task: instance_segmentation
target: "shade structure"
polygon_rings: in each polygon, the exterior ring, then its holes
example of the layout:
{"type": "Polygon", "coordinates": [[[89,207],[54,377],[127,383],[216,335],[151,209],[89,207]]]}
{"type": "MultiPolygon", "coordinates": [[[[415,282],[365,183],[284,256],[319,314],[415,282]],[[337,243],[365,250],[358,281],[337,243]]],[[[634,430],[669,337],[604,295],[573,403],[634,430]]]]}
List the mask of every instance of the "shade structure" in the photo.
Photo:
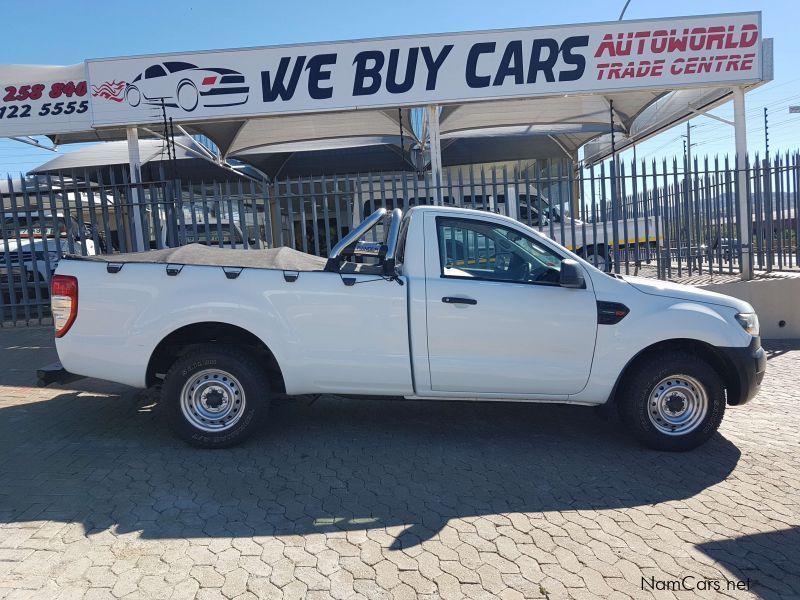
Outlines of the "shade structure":
{"type": "Polygon", "coordinates": [[[410,171],[415,169],[413,145],[414,138],[404,138],[402,152],[400,135],[369,136],[295,142],[254,148],[237,153],[236,159],[255,167],[271,179],[288,178],[316,175],[320,176],[366,172],[410,171]]]}
{"type": "MultiPolygon", "coordinates": [[[[190,137],[184,136],[176,136],[175,153],[175,162],[171,163],[168,153],[167,142],[160,139],[144,139],[139,142],[143,181],[155,181],[166,177],[179,177],[183,179],[215,179],[220,181],[237,179],[238,175],[227,168],[197,156],[202,153],[197,142],[190,137]],[[195,153],[186,148],[197,148],[195,153]]],[[[107,184],[110,180],[113,172],[116,182],[121,182],[127,174],[129,157],[127,142],[114,141],[89,146],[58,156],[34,169],[30,173],[41,175],[57,175],[61,174],[94,180],[98,173],[107,184]]]]}
{"type": "Polygon", "coordinates": [[[220,124],[214,124],[211,128],[204,124],[197,124],[191,128],[206,135],[216,143],[224,156],[233,156],[248,150],[289,143],[316,141],[322,142],[345,138],[358,138],[380,136],[399,136],[401,129],[400,119],[403,114],[403,135],[410,140],[414,140],[414,133],[410,126],[410,110],[358,110],[354,111],[262,117],[244,120],[238,123],[227,123],[227,130],[220,124]]]}
{"type": "MultiPolygon", "coordinates": [[[[646,140],[665,130],[680,124],[698,115],[717,107],[731,99],[731,90],[724,88],[700,88],[676,90],[662,96],[644,108],[633,121],[628,130],[614,139],[614,151],[620,151],[646,140]]],[[[612,153],[611,134],[604,134],[587,143],[584,149],[584,164],[591,165],[606,158],[612,153]]]]}
{"type": "MultiPolygon", "coordinates": [[[[566,158],[577,161],[578,150],[583,147],[585,165],[607,158],[611,151],[610,132],[613,124],[617,152],[642,141],[730,100],[731,90],[725,87],[697,87],[679,90],[646,90],[607,95],[582,95],[482,102],[443,106],[439,112],[443,166],[539,158],[566,158]]],[[[412,109],[396,110],[370,110],[267,117],[221,122],[198,123],[185,126],[188,133],[205,135],[217,145],[222,156],[251,165],[270,178],[367,172],[426,169],[426,132],[412,126],[414,117],[412,109]]],[[[116,141],[61,156],[33,170],[42,173],[127,164],[127,144],[116,141]]],[[[233,175],[178,147],[176,148],[182,175],[229,177],[233,175]]],[[[100,129],[79,133],[50,135],[55,143],[118,140],[125,139],[124,129],[100,129]]],[[[166,164],[165,143],[159,139],[141,139],[142,164],[150,165],[147,175],[157,177],[157,163],[166,164]]],[[[153,134],[142,129],[143,138],[153,134]]],[[[191,137],[183,140],[191,146],[191,137]]]]}

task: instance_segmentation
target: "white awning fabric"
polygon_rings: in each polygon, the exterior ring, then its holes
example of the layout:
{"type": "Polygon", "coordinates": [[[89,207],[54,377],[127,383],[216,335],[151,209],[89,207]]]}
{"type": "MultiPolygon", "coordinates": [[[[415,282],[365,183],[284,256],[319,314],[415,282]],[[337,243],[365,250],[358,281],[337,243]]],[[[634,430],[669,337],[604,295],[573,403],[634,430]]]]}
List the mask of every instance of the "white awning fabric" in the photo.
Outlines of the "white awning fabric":
{"type": "MultiPolygon", "coordinates": [[[[691,118],[716,107],[730,100],[731,90],[724,88],[695,88],[683,90],[675,90],[661,97],[643,109],[624,135],[615,136],[615,150],[618,152],[654,136],[691,118]]],[[[610,134],[605,134],[587,143],[584,149],[584,164],[590,165],[602,160],[612,153],[610,134]]]]}

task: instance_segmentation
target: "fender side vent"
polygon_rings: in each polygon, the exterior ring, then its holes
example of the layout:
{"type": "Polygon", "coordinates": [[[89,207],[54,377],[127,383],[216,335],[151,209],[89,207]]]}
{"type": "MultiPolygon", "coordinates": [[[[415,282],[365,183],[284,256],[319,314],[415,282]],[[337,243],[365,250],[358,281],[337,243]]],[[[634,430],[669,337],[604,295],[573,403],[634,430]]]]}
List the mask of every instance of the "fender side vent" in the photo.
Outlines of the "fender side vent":
{"type": "Polygon", "coordinates": [[[630,311],[628,307],[621,303],[604,301],[597,301],[598,324],[605,325],[613,325],[619,323],[630,311]]]}
{"type": "Polygon", "coordinates": [[[177,276],[182,270],[184,266],[180,264],[168,264],[166,267],[166,272],[168,276],[177,276]]]}
{"type": "Polygon", "coordinates": [[[240,275],[244,268],[230,267],[223,267],[223,270],[227,279],[236,279],[240,275]]]}
{"type": "Polygon", "coordinates": [[[107,263],[107,267],[106,268],[108,273],[113,274],[115,274],[121,271],[124,265],[124,263],[107,263]]]}

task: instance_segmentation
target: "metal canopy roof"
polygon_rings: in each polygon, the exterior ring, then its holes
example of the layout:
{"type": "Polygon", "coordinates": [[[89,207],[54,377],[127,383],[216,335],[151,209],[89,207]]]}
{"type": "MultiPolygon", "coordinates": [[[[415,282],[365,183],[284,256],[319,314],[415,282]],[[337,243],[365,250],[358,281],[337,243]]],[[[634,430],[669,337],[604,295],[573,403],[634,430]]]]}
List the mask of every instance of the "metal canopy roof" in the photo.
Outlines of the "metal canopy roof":
{"type": "MultiPolygon", "coordinates": [[[[617,151],[651,137],[729,99],[731,89],[724,87],[666,91],[651,90],[602,95],[587,95],[485,102],[443,106],[440,115],[443,166],[559,156],[577,160],[578,150],[586,145],[586,156],[598,161],[609,155],[612,106],[617,151]]],[[[222,147],[224,154],[255,166],[271,177],[352,172],[356,170],[398,170],[404,167],[400,151],[399,121],[393,111],[356,111],[351,113],[340,113],[254,119],[235,125],[227,123],[195,126],[190,128],[206,135],[222,147]]],[[[427,135],[411,130],[409,111],[404,110],[404,149],[407,156],[411,146],[424,147],[427,135]]],[[[404,168],[414,168],[410,162],[404,168]]]]}

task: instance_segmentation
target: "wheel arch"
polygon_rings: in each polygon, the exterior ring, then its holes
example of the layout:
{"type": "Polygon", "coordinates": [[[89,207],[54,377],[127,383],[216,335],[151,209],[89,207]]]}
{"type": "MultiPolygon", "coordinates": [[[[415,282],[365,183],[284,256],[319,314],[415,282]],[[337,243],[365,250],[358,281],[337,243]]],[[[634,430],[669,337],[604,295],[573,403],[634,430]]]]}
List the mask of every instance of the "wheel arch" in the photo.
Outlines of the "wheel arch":
{"type": "Polygon", "coordinates": [[[609,404],[614,402],[617,391],[621,383],[632,368],[653,356],[664,352],[677,351],[687,352],[707,360],[722,379],[726,392],[728,404],[733,404],[732,399],[740,397],[740,381],[736,373],[735,367],[726,356],[712,345],[701,340],[689,338],[674,338],[656,342],[642,349],[629,360],[618,376],[608,400],[609,404]]]}
{"type": "Polygon", "coordinates": [[[259,337],[243,328],[229,323],[213,321],[206,321],[185,325],[166,335],[156,346],[151,354],[146,371],[146,386],[151,386],[160,380],[159,375],[165,374],[176,360],[192,348],[202,344],[215,343],[251,348],[263,359],[266,371],[273,377],[273,391],[285,394],[285,384],[281,368],[273,352],[259,337]]]}

